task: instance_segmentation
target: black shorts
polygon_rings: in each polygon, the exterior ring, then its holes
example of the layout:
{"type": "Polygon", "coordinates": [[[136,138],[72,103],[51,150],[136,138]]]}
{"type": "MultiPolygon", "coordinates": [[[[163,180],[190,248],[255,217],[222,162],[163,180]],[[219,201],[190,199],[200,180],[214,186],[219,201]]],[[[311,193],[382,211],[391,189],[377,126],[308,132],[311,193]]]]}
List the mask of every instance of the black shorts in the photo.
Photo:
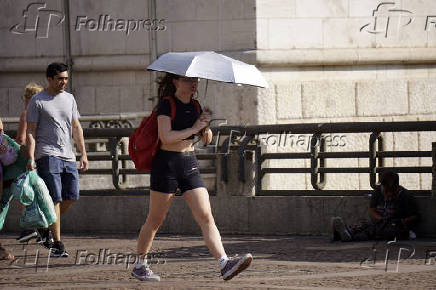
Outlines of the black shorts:
{"type": "Polygon", "coordinates": [[[175,193],[178,187],[182,194],[188,190],[191,190],[196,188],[205,187],[199,170],[199,165],[194,152],[179,152],[160,150],[153,159],[151,173],[150,186],[151,190],[166,193],[175,193]]]}

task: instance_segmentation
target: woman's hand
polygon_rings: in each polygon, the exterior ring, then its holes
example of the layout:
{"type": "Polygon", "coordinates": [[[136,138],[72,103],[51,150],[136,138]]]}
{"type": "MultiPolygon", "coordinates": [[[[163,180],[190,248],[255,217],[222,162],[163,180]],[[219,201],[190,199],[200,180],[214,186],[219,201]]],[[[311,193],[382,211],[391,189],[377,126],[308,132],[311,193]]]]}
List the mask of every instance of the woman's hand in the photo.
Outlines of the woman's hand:
{"type": "Polygon", "coordinates": [[[210,113],[204,112],[203,112],[198,119],[197,119],[192,128],[194,129],[196,133],[200,132],[203,129],[209,126],[209,123],[211,119],[211,117],[210,113]]]}

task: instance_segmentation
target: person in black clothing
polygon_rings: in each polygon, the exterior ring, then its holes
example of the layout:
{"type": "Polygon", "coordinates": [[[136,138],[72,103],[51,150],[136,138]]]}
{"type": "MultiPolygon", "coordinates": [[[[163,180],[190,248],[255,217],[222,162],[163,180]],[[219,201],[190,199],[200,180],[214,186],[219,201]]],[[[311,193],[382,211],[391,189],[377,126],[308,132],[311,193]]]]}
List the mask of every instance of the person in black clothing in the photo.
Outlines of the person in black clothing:
{"type": "Polygon", "coordinates": [[[203,182],[193,147],[195,135],[199,135],[203,144],[208,145],[212,139],[212,132],[208,126],[212,116],[208,110],[200,111],[192,98],[198,87],[198,78],[185,77],[167,73],[165,77],[160,80],[158,93],[160,101],[157,107],[158,134],[161,142],[160,149],[154,158],[152,164],[150,183],[150,193],[149,210],[145,224],[141,228],[137,243],[138,260],[131,274],[136,278],[143,281],[160,281],[160,277],[151,271],[146,258],[156,233],[164,220],[175,193],[178,188],[189,207],[196,221],[200,226],[205,242],[211,253],[218,261],[221,268],[221,274],[224,280],[229,280],[248,267],[252,260],[252,255],[248,254],[236,259],[228,259],[222,243],[220,234],[216,226],[212,215],[208,192],[203,182]],[[176,115],[172,121],[171,102],[167,97],[171,97],[176,106],[176,115]]]}
{"type": "Polygon", "coordinates": [[[382,174],[380,180],[380,185],[371,196],[369,213],[371,221],[365,221],[357,225],[350,227],[347,226],[340,217],[332,217],[333,239],[339,239],[343,241],[357,241],[377,239],[386,240],[415,238],[414,229],[419,219],[419,215],[414,196],[403,187],[399,185],[399,177],[397,173],[387,171],[382,174]]]}

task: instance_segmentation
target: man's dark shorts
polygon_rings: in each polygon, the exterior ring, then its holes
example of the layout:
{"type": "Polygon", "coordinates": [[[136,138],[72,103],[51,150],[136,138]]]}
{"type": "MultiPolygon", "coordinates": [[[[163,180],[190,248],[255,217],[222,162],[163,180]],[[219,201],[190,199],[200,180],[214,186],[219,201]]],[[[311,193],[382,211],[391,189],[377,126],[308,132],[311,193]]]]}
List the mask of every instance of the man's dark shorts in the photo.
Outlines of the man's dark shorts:
{"type": "Polygon", "coordinates": [[[79,177],[76,162],[68,161],[52,156],[46,156],[36,160],[38,174],[44,181],[48,188],[54,203],[66,200],[79,200],[79,177]]]}

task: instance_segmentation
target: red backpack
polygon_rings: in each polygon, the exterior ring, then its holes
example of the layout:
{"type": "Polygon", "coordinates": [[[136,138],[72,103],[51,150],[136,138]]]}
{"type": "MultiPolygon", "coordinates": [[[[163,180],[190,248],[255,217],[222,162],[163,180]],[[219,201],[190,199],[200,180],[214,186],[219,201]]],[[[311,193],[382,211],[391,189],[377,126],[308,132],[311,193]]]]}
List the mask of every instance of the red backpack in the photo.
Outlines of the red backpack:
{"type": "MultiPolygon", "coordinates": [[[[130,158],[135,163],[135,168],[139,171],[150,172],[152,165],[152,161],[154,157],[159,150],[160,144],[158,133],[157,111],[155,108],[150,116],[144,118],[139,126],[129,138],[129,145],[128,149],[130,158]]],[[[170,102],[171,110],[171,121],[175,120],[176,112],[176,103],[172,97],[167,96],[163,98],[168,100],[170,102]]],[[[193,100],[199,115],[201,111],[200,106],[197,100],[193,100]]]]}

